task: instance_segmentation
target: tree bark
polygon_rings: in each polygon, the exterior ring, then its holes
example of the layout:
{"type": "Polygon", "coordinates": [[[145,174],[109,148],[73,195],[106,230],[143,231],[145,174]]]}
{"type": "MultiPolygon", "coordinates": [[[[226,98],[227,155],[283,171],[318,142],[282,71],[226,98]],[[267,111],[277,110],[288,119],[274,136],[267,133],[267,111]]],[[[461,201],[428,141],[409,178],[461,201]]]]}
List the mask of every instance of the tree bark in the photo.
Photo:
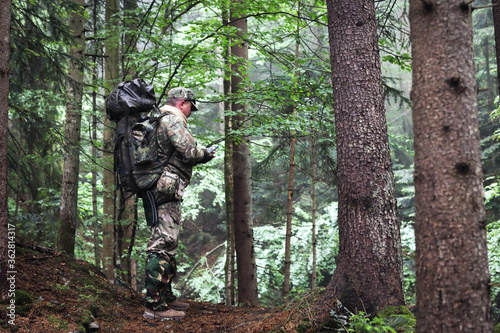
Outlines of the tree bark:
{"type": "MultiPolygon", "coordinates": [[[[244,136],[240,142],[233,144],[233,161],[234,197],[234,226],[236,255],[237,259],[238,300],[240,304],[258,305],[258,298],[257,279],[253,233],[251,169],[249,138],[244,136]]],[[[231,86],[233,95],[243,92],[242,77],[247,76],[246,70],[248,58],[248,46],[242,37],[247,33],[247,19],[241,14],[246,4],[242,1],[237,0],[232,2],[230,17],[231,25],[236,28],[241,39],[236,41],[237,43],[230,48],[233,58],[232,71],[231,86]]],[[[238,114],[233,117],[232,125],[236,128],[243,128],[246,118],[246,109],[244,105],[233,102],[232,110],[238,114]]]]}
{"type": "MultiPolygon", "coordinates": [[[[124,193],[119,195],[120,198],[118,206],[119,214],[115,225],[116,229],[115,233],[116,235],[116,267],[119,267],[122,281],[130,285],[132,284],[132,277],[131,270],[132,266],[131,257],[131,253],[135,239],[135,231],[137,223],[137,213],[136,196],[132,193],[124,193]]],[[[134,13],[137,9],[137,0],[124,0],[124,10],[127,11],[127,20],[129,31],[135,32],[125,34],[124,43],[124,49],[122,59],[122,67],[127,76],[131,78],[135,76],[136,69],[129,63],[129,54],[137,53],[137,41],[136,33],[138,20],[134,13]]]]}
{"type": "Polygon", "coordinates": [[[83,88],[83,60],[85,40],[84,21],[84,17],[83,13],[85,4],[84,0],[76,0],[75,2],[79,7],[78,11],[71,11],[70,17],[69,28],[72,32],[74,38],[73,43],[70,49],[69,82],[67,87],[69,100],[66,106],[65,147],[60,212],[60,219],[58,229],[58,240],[57,238],[58,249],[72,256],[74,255],[75,241],[75,235],[78,222],[78,205],[79,165],[80,161],[79,156],[79,147],[81,127],[81,119],[83,88]]]}
{"type": "MultiPolygon", "coordinates": [[[[99,236],[100,232],[100,227],[98,221],[98,200],[97,179],[98,173],[95,167],[91,169],[92,176],[91,180],[92,196],[92,209],[94,221],[92,223],[94,243],[94,262],[97,267],[101,267],[100,240],[99,236]]],[[[92,91],[92,98],[93,111],[92,120],[92,150],[91,152],[93,161],[97,161],[97,149],[96,145],[97,137],[97,117],[98,113],[97,100],[97,91],[92,91]]],[[[98,0],[94,0],[93,5],[93,33],[95,37],[97,34],[97,27],[98,21],[97,19],[99,6],[98,5],[98,0]]],[[[96,64],[93,68],[92,75],[92,85],[97,87],[98,73],[98,61],[97,56],[93,56],[93,63],[96,64]]],[[[97,54],[97,47],[94,48],[94,53],[97,54]]]]}
{"type": "Polygon", "coordinates": [[[317,286],[317,252],[316,229],[316,214],[317,206],[316,201],[317,193],[316,195],[317,169],[317,161],[316,163],[317,155],[316,139],[313,135],[311,142],[311,181],[312,185],[311,196],[311,216],[312,228],[311,232],[312,236],[311,238],[312,252],[312,261],[311,284],[311,289],[315,290],[317,286]]]}
{"type": "MultiPolygon", "coordinates": [[[[105,167],[103,171],[103,223],[102,227],[103,237],[103,242],[102,259],[104,273],[110,282],[114,282],[115,275],[114,268],[114,253],[115,237],[114,233],[115,205],[115,188],[113,171],[113,143],[114,131],[111,123],[106,117],[103,136],[104,148],[103,160],[105,167]]],[[[118,38],[112,33],[106,40],[105,45],[105,78],[108,83],[108,94],[119,81],[119,47],[118,38]]],[[[109,31],[113,31],[113,26],[117,24],[111,17],[118,12],[118,0],[106,0],[106,21],[109,31]]]]}
{"type": "Polygon", "coordinates": [[[327,4],[334,103],[338,166],[338,184],[339,206],[338,214],[339,234],[339,252],[336,269],[324,297],[328,299],[336,296],[346,306],[352,310],[374,313],[377,308],[389,305],[404,305],[401,244],[396,204],[394,182],[388,140],[375,14],[374,0],[328,0],[327,4]]]}
{"type": "MultiPolygon", "coordinates": [[[[492,0],[492,4],[493,20],[494,31],[495,43],[496,58],[497,68],[500,68],[500,0],[492,0]]],[[[498,69],[497,72],[497,86],[498,92],[496,93],[500,93],[500,72],[498,69]]]]}
{"type": "MultiPolygon", "coordinates": [[[[230,115],[224,115],[224,131],[226,135],[224,155],[224,170],[225,192],[226,220],[226,251],[225,274],[225,300],[227,305],[235,305],[235,248],[234,225],[234,191],[233,172],[232,168],[233,162],[232,158],[233,150],[232,140],[228,135],[231,131],[232,127],[230,115]]],[[[225,73],[223,83],[223,91],[225,97],[229,96],[231,89],[231,78],[229,57],[231,51],[228,43],[223,50],[223,54],[225,66],[225,73]]],[[[223,21],[223,25],[229,24],[229,9],[224,4],[222,9],[223,21]]],[[[223,104],[224,110],[224,114],[231,109],[231,103],[225,99],[223,104]]]]}
{"type": "Polygon", "coordinates": [[[410,19],[412,50],[413,86],[411,95],[414,122],[416,213],[415,221],[417,297],[417,332],[492,332],[489,287],[490,278],[488,269],[485,216],[482,180],[482,172],[472,37],[472,21],[469,7],[458,0],[440,0],[432,1],[410,0],[410,19]]]}
{"type": "MultiPolygon", "coordinates": [[[[292,130],[290,133],[290,155],[288,187],[287,206],[286,216],[287,216],[285,232],[285,248],[284,269],[283,273],[284,277],[283,288],[283,297],[285,300],[289,297],[290,287],[291,254],[292,221],[293,211],[294,180],[295,166],[295,153],[296,139],[295,134],[292,130]]],[[[295,52],[295,68],[294,79],[298,81],[298,72],[297,70],[299,65],[297,61],[299,57],[299,45],[298,41],[300,37],[300,26],[297,22],[295,52]]],[[[298,4],[297,16],[300,17],[300,0],[298,4]]],[[[293,115],[296,115],[296,104],[293,107],[293,115]]]]}
{"type": "MultiPolygon", "coordinates": [[[[11,10],[11,0],[0,0],[0,198],[4,198],[0,202],[0,267],[2,267],[2,274],[0,274],[0,302],[9,297],[8,289],[7,273],[8,257],[9,233],[13,229],[8,227],[8,207],[7,200],[8,196],[7,189],[7,168],[8,162],[7,158],[8,118],[9,90],[10,68],[10,32],[11,10]]],[[[15,228],[12,235],[15,239],[15,228]]]]}

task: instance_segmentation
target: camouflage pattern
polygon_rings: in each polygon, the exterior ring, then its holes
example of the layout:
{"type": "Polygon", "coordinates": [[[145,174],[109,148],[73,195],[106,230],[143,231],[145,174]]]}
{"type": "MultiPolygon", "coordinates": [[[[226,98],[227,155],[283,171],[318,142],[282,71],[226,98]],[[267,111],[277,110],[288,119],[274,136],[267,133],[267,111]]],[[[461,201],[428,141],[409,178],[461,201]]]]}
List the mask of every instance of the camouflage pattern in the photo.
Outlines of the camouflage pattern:
{"type": "Polygon", "coordinates": [[[146,276],[145,280],[146,294],[145,299],[146,307],[154,311],[164,311],[168,309],[168,303],[175,301],[176,298],[173,294],[171,287],[171,281],[176,275],[176,262],[175,258],[167,260],[154,253],[149,255],[148,256],[146,267],[146,276]]]}
{"type": "Polygon", "coordinates": [[[156,253],[168,261],[175,256],[177,252],[178,240],[178,236],[181,224],[181,201],[172,201],[159,206],[158,209],[158,223],[156,226],[151,228],[151,235],[146,250],[148,254],[152,253],[156,253]]]}
{"type": "Polygon", "coordinates": [[[184,190],[187,185],[187,183],[181,178],[179,176],[172,167],[167,166],[164,170],[159,179],[157,185],[157,202],[182,201],[184,190]]]}
{"type": "Polygon", "coordinates": [[[158,154],[162,163],[170,156],[170,152],[174,151],[156,187],[152,190],[157,204],[158,218],[158,224],[151,228],[151,235],[147,247],[148,261],[146,267],[146,307],[156,311],[162,311],[168,308],[168,303],[176,299],[172,292],[171,283],[175,273],[176,264],[175,260],[178,244],[178,237],[181,225],[181,203],[184,190],[189,183],[192,175],[192,170],[195,165],[208,161],[206,154],[210,154],[206,150],[199,148],[195,139],[188,129],[186,119],[175,114],[181,112],[177,109],[172,110],[174,114],[167,112],[172,106],[163,106],[160,112],[165,113],[159,124],[157,134],[157,141],[160,147],[158,154]],[[175,188],[174,198],[168,197],[175,188]]]}
{"type": "Polygon", "coordinates": [[[194,94],[192,90],[188,88],[182,87],[178,87],[170,90],[167,94],[167,99],[173,99],[180,98],[191,102],[192,106],[190,111],[197,111],[198,109],[196,105],[196,102],[194,94]]]}
{"type": "Polygon", "coordinates": [[[157,138],[161,148],[159,152],[160,160],[164,160],[168,157],[167,152],[171,152],[175,148],[175,152],[170,159],[169,165],[173,165],[176,169],[180,170],[179,176],[188,184],[191,177],[193,167],[202,161],[205,154],[203,148],[198,147],[197,142],[181,118],[175,115],[169,113],[161,118],[157,134],[157,138]]]}

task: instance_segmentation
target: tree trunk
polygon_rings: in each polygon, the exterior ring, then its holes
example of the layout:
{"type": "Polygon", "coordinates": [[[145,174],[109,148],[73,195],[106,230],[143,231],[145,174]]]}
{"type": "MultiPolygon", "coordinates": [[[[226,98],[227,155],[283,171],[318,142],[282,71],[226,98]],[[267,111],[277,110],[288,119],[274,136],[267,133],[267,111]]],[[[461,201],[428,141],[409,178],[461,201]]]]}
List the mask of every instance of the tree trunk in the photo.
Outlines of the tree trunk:
{"type": "MultiPolygon", "coordinates": [[[[97,199],[98,195],[97,186],[97,170],[92,167],[91,174],[92,202],[92,209],[94,221],[92,223],[94,243],[94,264],[98,267],[100,267],[100,252],[99,229],[97,220],[98,212],[98,203],[97,199]]],[[[97,135],[97,116],[98,112],[97,103],[97,91],[92,91],[92,98],[93,111],[92,120],[92,148],[91,152],[93,161],[97,161],[97,149],[96,145],[97,135]]],[[[93,34],[97,36],[97,23],[98,1],[94,0],[93,5],[93,25],[94,27],[93,34]]],[[[97,56],[93,56],[93,63],[96,64],[93,68],[92,75],[92,85],[97,86],[98,75],[97,56]]],[[[94,50],[95,55],[97,52],[97,46],[94,50]]]]}
{"type": "Polygon", "coordinates": [[[15,270],[15,266],[11,267],[8,266],[8,248],[9,244],[16,244],[13,242],[9,243],[9,237],[15,238],[15,228],[8,227],[8,209],[7,200],[8,196],[7,189],[7,148],[9,89],[10,69],[10,32],[11,10],[11,0],[0,0],[0,198],[4,198],[0,202],[0,267],[2,267],[2,274],[0,274],[0,301],[4,301],[7,297],[12,298],[9,294],[8,289],[7,271],[15,270]],[[14,233],[9,235],[9,231],[14,233]]]}
{"type": "Polygon", "coordinates": [[[490,48],[488,35],[486,36],[484,40],[483,52],[485,59],[485,70],[487,78],[487,87],[488,113],[491,113],[494,109],[494,103],[495,95],[496,95],[493,89],[493,87],[491,75],[490,59],[489,48],[490,48]]]}
{"type": "Polygon", "coordinates": [[[293,202],[294,184],[295,158],[295,137],[294,133],[290,133],[291,137],[290,148],[290,154],[289,175],[288,184],[287,209],[286,216],[287,216],[285,232],[285,253],[284,268],[283,275],[284,273],[283,292],[283,297],[285,300],[288,298],[290,290],[290,279],[291,257],[291,247],[292,225],[293,202]]]}
{"type": "MultiPolygon", "coordinates": [[[[226,251],[225,274],[225,299],[227,305],[235,305],[235,250],[234,227],[234,193],[233,172],[232,168],[233,162],[232,158],[233,150],[232,140],[227,134],[231,132],[232,127],[231,122],[231,116],[225,114],[224,119],[224,131],[226,135],[224,157],[224,170],[225,192],[226,218],[226,251]]],[[[231,92],[230,65],[229,58],[231,50],[229,44],[223,49],[223,54],[225,61],[226,72],[224,76],[223,87],[224,96],[228,96],[231,92]]],[[[222,9],[223,20],[223,24],[227,25],[229,21],[229,11],[225,5],[222,9]]],[[[231,103],[224,100],[224,114],[231,109],[231,103]]]]}
{"type": "MultiPolygon", "coordinates": [[[[136,195],[129,193],[123,193],[123,198],[120,193],[120,199],[118,205],[119,214],[115,225],[116,229],[116,261],[115,265],[120,268],[121,280],[131,285],[131,269],[132,265],[131,260],[131,252],[135,239],[135,230],[137,223],[137,214],[136,195]]],[[[129,54],[137,52],[136,38],[137,22],[138,20],[134,13],[137,9],[137,0],[124,0],[124,10],[127,11],[127,19],[129,31],[135,32],[125,34],[124,49],[122,59],[122,67],[128,78],[134,77],[135,73],[135,68],[129,64],[129,54]]]]}
{"type": "MultiPolygon", "coordinates": [[[[238,275],[238,303],[243,304],[258,305],[258,299],[257,278],[253,235],[251,169],[249,138],[244,136],[241,141],[233,145],[233,165],[234,193],[234,228],[238,275]]],[[[234,74],[231,79],[231,85],[233,96],[242,92],[242,77],[249,75],[241,68],[246,68],[248,59],[248,45],[240,40],[230,48],[233,58],[232,70],[234,74]]],[[[235,27],[242,38],[247,32],[247,18],[241,18],[245,3],[239,0],[232,2],[231,15],[231,25],[235,27]]],[[[243,128],[246,119],[245,106],[237,103],[232,103],[232,111],[237,113],[233,118],[233,128],[243,128]]]]}
{"type": "MultiPolygon", "coordinates": [[[[295,153],[296,139],[295,134],[292,130],[290,133],[290,153],[289,174],[288,185],[287,208],[286,216],[287,216],[285,232],[285,253],[284,268],[283,297],[285,300],[289,297],[290,287],[291,252],[292,223],[293,207],[294,182],[295,162],[295,153]]],[[[297,23],[296,39],[297,41],[295,47],[295,57],[296,61],[295,66],[294,81],[298,80],[298,74],[297,70],[299,65],[297,61],[299,54],[299,42],[298,44],[300,30],[299,23],[297,23]]],[[[300,0],[298,4],[297,16],[300,17],[300,0]]],[[[293,107],[293,116],[296,112],[296,104],[293,107]]]]}
{"type": "Polygon", "coordinates": [[[317,261],[316,254],[317,250],[316,231],[316,196],[317,198],[316,191],[317,164],[316,161],[317,155],[316,140],[313,135],[311,142],[311,180],[312,184],[311,197],[311,205],[312,235],[311,239],[312,249],[312,261],[311,284],[311,289],[315,290],[317,286],[317,261]]]}
{"type": "MultiPolygon", "coordinates": [[[[92,224],[94,244],[94,263],[97,267],[101,267],[100,248],[100,228],[98,220],[98,200],[97,179],[98,173],[96,168],[92,168],[91,172],[92,204],[93,220],[92,224]]],[[[97,91],[92,91],[92,103],[93,107],[92,122],[92,150],[91,152],[93,161],[97,161],[97,146],[96,148],[97,136],[98,111],[97,102],[97,91]]],[[[98,45],[93,50],[94,54],[93,58],[93,62],[95,65],[92,72],[92,85],[97,87],[98,75],[98,67],[102,66],[101,60],[99,60],[99,66],[97,55],[98,45]]],[[[93,33],[96,37],[98,29],[98,13],[99,5],[98,0],[93,0],[93,33]]]]}
{"type": "MultiPolygon", "coordinates": [[[[500,68],[500,0],[492,0],[492,6],[494,31],[495,41],[496,60],[497,68],[500,68]]],[[[498,92],[496,93],[500,93],[500,70],[497,70],[497,86],[498,92]]]]}
{"type": "Polygon", "coordinates": [[[415,221],[417,297],[417,332],[492,332],[489,285],[484,202],[482,188],[482,172],[472,40],[472,22],[469,7],[461,1],[432,1],[410,0],[410,16],[412,51],[413,85],[411,96],[413,107],[415,162],[416,217],[415,221]]]}
{"type": "MultiPolygon", "coordinates": [[[[103,160],[105,164],[103,171],[103,224],[102,228],[103,236],[103,242],[102,259],[104,273],[110,282],[114,282],[114,247],[115,243],[114,230],[115,206],[115,188],[113,171],[113,143],[114,131],[111,122],[106,118],[104,126],[103,140],[104,142],[104,156],[103,160]]],[[[105,46],[105,54],[106,58],[105,65],[105,78],[109,85],[107,88],[109,93],[119,81],[119,57],[118,38],[113,38],[113,33],[106,39],[105,46]]],[[[117,14],[118,8],[118,0],[106,0],[106,21],[109,31],[113,31],[113,26],[118,24],[112,20],[112,15],[117,14]]]]}
{"type": "Polygon", "coordinates": [[[131,285],[131,252],[133,247],[137,222],[136,214],[135,213],[137,205],[136,204],[135,195],[130,196],[130,193],[124,193],[128,196],[122,199],[120,195],[119,206],[120,204],[119,210],[120,212],[117,217],[116,228],[116,267],[119,267],[121,281],[131,285]]]}
{"type": "Polygon", "coordinates": [[[74,39],[70,51],[68,94],[69,98],[66,108],[65,141],[65,147],[60,212],[60,218],[58,230],[58,240],[57,238],[58,249],[72,256],[74,255],[75,241],[75,236],[78,219],[78,209],[77,205],[78,199],[79,167],[79,147],[81,127],[82,96],[83,94],[83,60],[85,40],[84,21],[84,16],[83,14],[85,2],[82,0],[76,0],[74,3],[81,7],[76,11],[71,11],[70,18],[69,28],[72,32],[74,39]]]}
{"type": "Polygon", "coordinates": [[[346,306],[352,310],[373,313],[379,307],[390,305],[404,305],[401,244],[397,214],[394,183],[388,140],[376,25],[374,0],[328,0],[327,4],[328,12],[328,25],[330,44],[338,162],[338,182],[339,208],[338,213],[339,235],[339,252],[336,269],[324,297],[329,298],[336,296],[346,306]]]}

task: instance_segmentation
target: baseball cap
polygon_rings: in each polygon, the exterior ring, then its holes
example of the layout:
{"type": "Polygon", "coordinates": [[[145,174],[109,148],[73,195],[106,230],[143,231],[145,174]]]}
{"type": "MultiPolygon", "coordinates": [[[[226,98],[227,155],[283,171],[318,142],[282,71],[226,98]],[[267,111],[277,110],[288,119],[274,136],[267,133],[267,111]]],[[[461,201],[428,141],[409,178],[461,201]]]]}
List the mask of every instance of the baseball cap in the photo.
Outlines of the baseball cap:
{"type": "Polygon", "coordinates": [[[178,87],[172,89],[168,91],[167,95],[167,99],[180,98],[185,99],[183,100],[191,102],[192,108],[191,106],[191,111],[197,111],[198,109],[196,105],[196,101],[195,96],[192,90],[188,88],[182,87],[178,87]]]}

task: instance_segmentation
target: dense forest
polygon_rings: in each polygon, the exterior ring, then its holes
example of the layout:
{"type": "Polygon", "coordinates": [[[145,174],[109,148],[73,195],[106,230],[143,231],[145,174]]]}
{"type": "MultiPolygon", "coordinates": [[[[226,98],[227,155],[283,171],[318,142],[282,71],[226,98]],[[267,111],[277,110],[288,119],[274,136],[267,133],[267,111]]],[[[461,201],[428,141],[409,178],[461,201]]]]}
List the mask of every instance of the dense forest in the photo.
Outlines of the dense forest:
{"type": "Polygon", "coordinates": [[[201,146],[219,145],[215,160],[197,167],[184,197],[175,294],[182,299],[230,306],[279,307],[313,296],[319,323],[339,319],[341,304],[349,314],[343,331],[413,332],[491,332],[500,307],[500,180],[496,170],[500,163],[499,85],[496,50],[500,50],[500,9],[497,1],[387,0],[211,1],[65,0],[0,0],[0,98],[1,198],[2,299],[10,300],[8,284],[9,258],[15,262],[14,247],[49,250],[76,258],[102,273],[110,284],[126,286],[140,295],[144,290],[146,248],[150,235],[140,198],[117,191],[113,164],[114,122],[106,117],[105,98],[120,82],[140,78],[153,85],[160,106],[170,88],[181,86],[193,88],[199,109],[189,119],[189,128],[201,146]],[[373,316],[386,306],[402,307],[395,312],[416,319],[416,324],[397,329],[373,316]]]}

